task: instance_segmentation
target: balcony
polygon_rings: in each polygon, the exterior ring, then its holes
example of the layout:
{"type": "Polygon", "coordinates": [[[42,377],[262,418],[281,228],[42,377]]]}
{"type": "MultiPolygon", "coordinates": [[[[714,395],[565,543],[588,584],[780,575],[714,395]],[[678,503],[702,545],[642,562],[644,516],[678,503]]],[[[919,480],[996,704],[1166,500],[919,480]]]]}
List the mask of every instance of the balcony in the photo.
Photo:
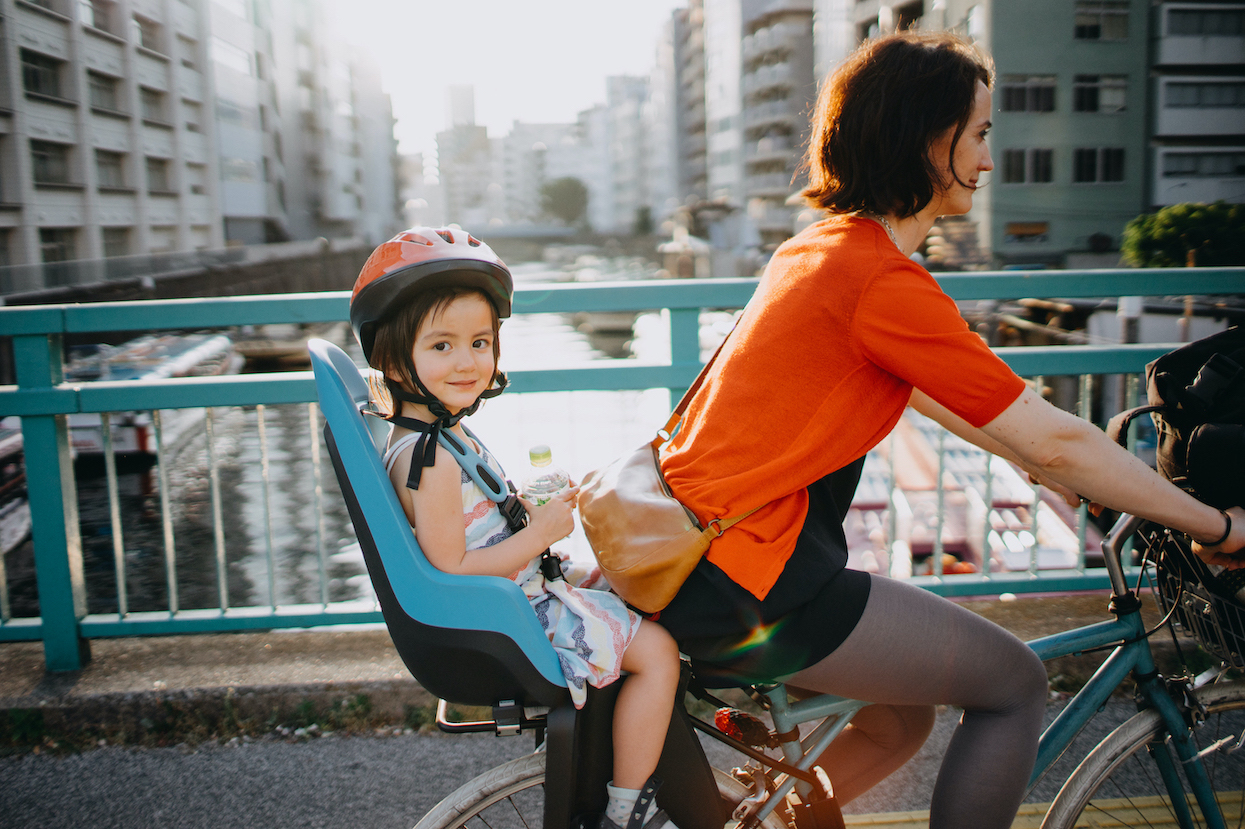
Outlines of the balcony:
{"type": "Polygon", "coordinates": [[[761,66],[754,71],[745,75],[743,79],[743,93],[746,97],[776,90],[790,90],[795,84],[794,72],[790,63],[784,62],[761,66]]]}
{"type": "Polygon", "coordinates": [[[785,127],[792,131],[797,131],[798,127],[803,126],[799,119],[795,108],[791,102],[784,100],[769,102],[750,106],[746,106],[743,114],[745,127],[750,130],[760,129],[772,127],[785,127]]]}
{"type": "Polygon", "coordinates": [[[801,148],[795,145],[788,136],[767,136],[755,141],[750,141],[745,146],[745,161],[749,163],[758,162],[788,161],[801,154],[801,148]]]}
{"type": "Polygon", "coordinates": [[[746,176],[746,193],[750,197],[784,198],[793,192],[796,187],[790,175],[784,172],[752,175],[746,176]]]}

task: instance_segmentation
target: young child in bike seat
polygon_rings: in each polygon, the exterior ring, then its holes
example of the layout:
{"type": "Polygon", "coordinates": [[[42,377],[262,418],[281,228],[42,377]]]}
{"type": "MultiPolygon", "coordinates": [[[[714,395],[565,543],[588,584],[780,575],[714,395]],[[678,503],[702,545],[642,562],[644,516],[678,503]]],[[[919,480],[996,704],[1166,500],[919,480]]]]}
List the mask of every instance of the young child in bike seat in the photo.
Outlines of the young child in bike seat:
{"type": "Polygon", "coordinates": [[[618,695],[613,721],[614,776],[601,829],[659,829],[672,825],[652,800],[656,769],[670,718],[679,675],[679,650],[665,629],[633,613],[607,586],[596,568],[565,568],[565,578],[547,578],[540,565],[543,552],[572,532],[577,486],[539,506],[523,500],[528,522],[516,529],[437,438],[445,430],[473,447],[503,481],[504,474],[493,457],[464,430],[461,420],[505,387],[505,376],[498,370],[500,321],[511,312],[513,285],[509,270],[489,247],[458,229],[411,228],[378,247],[364,265],[351,298],[351,321],[369,363],[383,374],[383,387],[374,396],[394,424],[384,461],[402,506],[428,562],[444,572],[507,577],[521,586],[557,654],[574,704],[583,707],[587,685],[603,687],[628,674],[618,695]]]}

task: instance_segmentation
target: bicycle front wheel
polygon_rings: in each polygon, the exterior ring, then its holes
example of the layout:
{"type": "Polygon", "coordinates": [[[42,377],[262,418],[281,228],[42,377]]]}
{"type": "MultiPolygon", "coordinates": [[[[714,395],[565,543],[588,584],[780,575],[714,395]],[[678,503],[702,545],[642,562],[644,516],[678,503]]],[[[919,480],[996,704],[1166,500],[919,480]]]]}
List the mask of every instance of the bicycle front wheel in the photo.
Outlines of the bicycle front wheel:
{"type": "MultiPolygon", "coordinates": [[[[476,829],[537,829],[542,826],[544,803],[545,753],[539,752],[509,761],[467,782],[444,799],[416,825],[415,829],[476,829]]],[[[714,773],[720,795],[730,804],[736,804],[749,793],[748,789],[729,775],[715,768],[714,773]]],[[[766,829],[789,829],[777,815],[771,814],[762,825],[766,829]]],[[[735,822],[728,820],[727,829],[733,829],[735,822]]]]}
{"type": "Polygon", "coordinates": [[[1220,826],[1245,827],[1245,748],[1240,748],[1245,731],[1245,682],[1213,684],[1195,692],[1207,711],[1206,721],[1192,733],[1199,750],[1208,752],[1202,759],[1217,798],[1223,822],[1214,821],[1200,811],[1174,750],[1166,741],[1167,733],[1158,714],[1151,710],[1141,712],[1117,728],[1099,743],[1067,780],[1048,812],[1041,829],[1070,829],[1074,827],[1179,827],[1182,811],[1194,827],[1220,826]],[[1153,754],[1161,752],[1171,759],[1182,791],[1173,799],[1159,773],[1159,766],[1153,754]]]}

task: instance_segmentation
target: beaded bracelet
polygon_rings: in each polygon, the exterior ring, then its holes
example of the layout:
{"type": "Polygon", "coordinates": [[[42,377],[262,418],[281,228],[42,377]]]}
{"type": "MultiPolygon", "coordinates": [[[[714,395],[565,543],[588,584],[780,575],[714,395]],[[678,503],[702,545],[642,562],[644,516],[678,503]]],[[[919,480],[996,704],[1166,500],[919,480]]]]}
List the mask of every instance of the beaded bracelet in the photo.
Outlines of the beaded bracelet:
{"type": "Polygon", "coordinates": [[[1232,520],[1229,514],[1224,510],[1220,508],[1220,514],[1224,517],[1226,524],[1225,530],[1221,537],[1212,542],[1198,542],[1204,547],[1215,547],[1227,541],[1231,533],[1232,527],[1232,520]]]}

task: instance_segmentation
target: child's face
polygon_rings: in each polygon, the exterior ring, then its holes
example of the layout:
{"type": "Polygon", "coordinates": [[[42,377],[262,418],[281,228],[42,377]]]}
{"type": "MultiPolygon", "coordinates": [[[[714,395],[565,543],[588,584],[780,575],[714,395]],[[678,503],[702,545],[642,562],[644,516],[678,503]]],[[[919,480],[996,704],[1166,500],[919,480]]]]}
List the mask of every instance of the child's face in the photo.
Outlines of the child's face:
{"type": "Polygon", "coordinates": [[[438,399],[453,413],[472,405],[491,383],[496,367],[493,352],[494,334],[492,308],[483,296],[472,294],[456,298],[438,313],[431,315],[421,324],[417,333],[413,353],[413,360],[419,378],[430,393],[438,399]]]}

